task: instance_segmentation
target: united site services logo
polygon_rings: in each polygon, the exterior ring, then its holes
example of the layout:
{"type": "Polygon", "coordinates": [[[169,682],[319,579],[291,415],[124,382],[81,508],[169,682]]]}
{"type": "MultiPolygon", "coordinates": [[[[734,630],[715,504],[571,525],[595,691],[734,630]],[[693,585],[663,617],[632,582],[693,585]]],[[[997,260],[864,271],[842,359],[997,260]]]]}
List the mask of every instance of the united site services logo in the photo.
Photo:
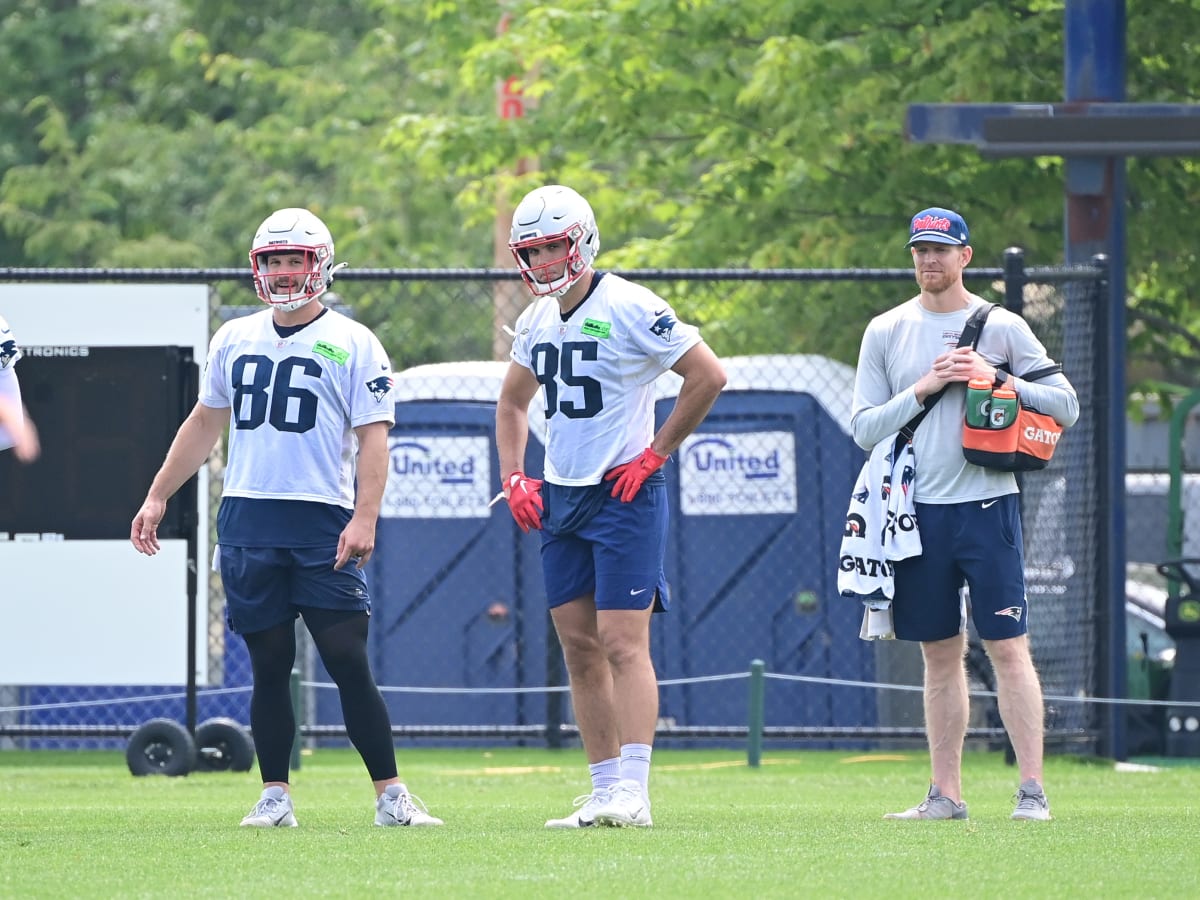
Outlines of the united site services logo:
{"type": "Polygon", "coordinates": [[[694,442],[688,447],[687,456],[691,467],[698,472],[718,472],[739,475],[748,480],[771,480],[780,478],[781,462],[778,448],[761,455],[740,449],[729,441],[719,438],[709,438],[694,442]]]}
{"type": "Polygon", "coordinates": [[[430,519],[462,518],[487,519],[495,512],[489,504],[493,474],[490,462],[488,437],[476,435],[427,435],[389,436],[389,471],[380,514],[385,518],[430,519]]]}
{"type": "Polygon", "coordinates": [[[471,484],[475,481],[476,461],[474,456],[463,456],[454,458],[438,453],[430,446],[419,441],[398,441],[391,444],[390,451],[391,471],[398,476],[416,476],[433,479],[442,485],[471,484]]]}
{"type": "Polygon", "coordinates": [[[791,431],[750,431],[740,432],[692,434],[684,442],[679,452],[680,510],[683,515],[734,515],[795,514],[799,508],[799,486],[797,480],[795,436],[791,431]]]}

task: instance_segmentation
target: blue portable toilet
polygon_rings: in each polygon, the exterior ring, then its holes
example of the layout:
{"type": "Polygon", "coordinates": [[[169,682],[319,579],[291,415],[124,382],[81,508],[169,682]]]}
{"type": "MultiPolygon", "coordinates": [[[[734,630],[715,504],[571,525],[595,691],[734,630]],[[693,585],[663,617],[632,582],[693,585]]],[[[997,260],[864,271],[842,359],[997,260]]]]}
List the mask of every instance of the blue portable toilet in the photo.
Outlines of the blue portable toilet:
{"type": "MultiPolygon", "coordinates": [[[[874,647],[858,638],[861,606],[839,596],[835,580],[849,494],[866,455],[849,436],[854,370],[848,365],[816,355],[767,355],[725,358],[728,384],[703,423],[683,444],[667,468],[672,506],[672,530],[666,567],[673,610],[655,623],[653,642],[660,680],[692,679],[746,672],[753,659],[763,659],[767,673],[860,681],[874,677],[874,647]]],[[[877,722],[874,691],[799,681],[789,684],[771,683],[767,691],[766,725],[869,727],[877,722]]],[[[714,679],[664,687],[660,715],[669,723],[690,726],[726,726],[746,723],[747,687],[745,680],[714,679]]],[[[660,425],[672,407],[681,379],[671,374],[661,379],[657,412],[660,425]]]]}
{"type": "MultiPolygon", "coordinates": [[[[366,568],[373,602],[369,648],[372,667],[385,696],[394,725],[472,725],[519,726],[546,722],[546,694],[503,690],[546,683],[546,614],[536,536],[521,534],[502,502],[489,506],[499,487],[495,441],[495,409],[506,362],[460,362],[417,366],[395,375],[396,423],[389,435],[390,470],[377,529],[376,550],[366,568]],[[470,689],[495,689],[497,693],[471,693],[470,689]]],[[[327,691],[317,696],[321,722],[339,722],[335,695],[327,691]]],[[[531,437],[530,461],[542,457],[531,437]]],[[[542,422],[539,397],[535,420],[542,422]]]]}
{"type": "MultiPolygon", "coordinates": [[[[776,355],[725,358],[729,384],[706,419],[666,466],[672,522],[666,569],[673,610],[652,623],[652,651],[660,680],[686,679],[662,689],[661,715],[666,722],[686,726],[738,726],[746,723],[747,681],[707,677],[746,673],[752,659],[763,659],[769,673],[869,681],[874,672],[872,645],[857,639],[860,606],[837,596],[837,559],[849,493],[865,455],[848,434],[854,369],[820,356],[776,355]]],[[[369,577],[374,603],[370,648],[372,664],[396,725],[533,725],[547,722],[550,695],[536,690],[561,680],[561,662],[546,608],[536,536],[520,533],[502,502],[489,506],[499,487],[494,430],[495,407],[507,362],[460,362],[419,366],[396,374],[396,424],[389,436],[390,472],[369,577]]],[[[767,693],[767,725],[868,726],[876,722],[874,692],[819,683],[772,684],[767,693]]],[[[540,477],[545,424],[539,394],[531,405],[527,472],[540,477]]],[[[681,380],[670,372],[658,381],[658,423],[668,415],[681,380]]],[[[321,722],[338,721],[335,696],[327,691],[318,696],[321,722]]]]}

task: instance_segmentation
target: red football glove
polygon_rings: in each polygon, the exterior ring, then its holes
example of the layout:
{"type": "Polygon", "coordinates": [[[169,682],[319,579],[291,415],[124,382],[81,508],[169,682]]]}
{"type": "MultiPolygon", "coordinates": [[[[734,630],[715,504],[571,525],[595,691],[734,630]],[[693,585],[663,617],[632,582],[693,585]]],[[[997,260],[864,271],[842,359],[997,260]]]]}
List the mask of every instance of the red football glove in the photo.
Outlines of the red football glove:
{"type": "Polygon", "coordinates": [[[540,492],[542,480],[527,477],[524,473],[519,470],[510,474],[504,487],[504,494],[508,502],[512,516],[520,528],[526,533],[532,528],[541,530],[542,526],[540,515],[544,507],[540,492]]]}
{"type": "Polygon", "coordinates": [[[604,476],[605,481],[616,480],[611,496],[620,498],[621,502],[627,503],[632,501],[648,477],[656,471],[667,461],[668,457],[658,455],[648,446],[638,458],[627,463],[615,467],[604,476]]]}

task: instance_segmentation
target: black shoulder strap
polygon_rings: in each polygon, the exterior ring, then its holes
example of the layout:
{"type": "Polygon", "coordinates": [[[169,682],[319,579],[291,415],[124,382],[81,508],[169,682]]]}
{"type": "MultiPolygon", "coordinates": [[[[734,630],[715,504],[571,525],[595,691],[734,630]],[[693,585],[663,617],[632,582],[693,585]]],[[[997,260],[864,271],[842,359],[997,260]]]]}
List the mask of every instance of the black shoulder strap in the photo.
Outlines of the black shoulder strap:
{"type": "MultiPolygon", "coordinates": [[[[956,347],[960,348],[969,346],[973,348],[977,346],[982,329],[988,317],[997,304],[989,302],[977,309],[968,317],[956,347]]],[[[900,429],[899,437],[906,441],[911,441],[918,425],[940,399],[945,389],[944,386],[941,390],[927,398],[923,407],[905,426],[900,429]]],[[[1045,372],[1042,377],[1053,373],[1045,372]]]]}
{"type": "Polygon", "coordinates": [[[1020,377],[1026,381],[1036,381],[1060,373],[1064,370],[1060,364],[1053,364],[1053,365],[1038,369],[1020,377]]]}
{"type": "Polygon", "coordinates": [[[980,335],[989,315],[997,305],[989,302],[972,313],[965,324],[958,343],[959,348],[969,346],[973,348],[977,347],[980,335]]]}

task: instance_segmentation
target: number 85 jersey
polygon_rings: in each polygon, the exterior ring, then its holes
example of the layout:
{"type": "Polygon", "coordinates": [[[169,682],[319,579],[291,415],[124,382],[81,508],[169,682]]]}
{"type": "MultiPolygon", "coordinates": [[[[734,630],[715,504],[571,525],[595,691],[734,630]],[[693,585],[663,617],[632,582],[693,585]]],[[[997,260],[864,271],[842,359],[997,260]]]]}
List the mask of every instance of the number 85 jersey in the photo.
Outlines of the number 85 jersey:
{"type": "Polygon", "coordinates": [[[212,338],[198,399],[205,406],[230,409],[229,447],[223,494],[236,497],[312,501],[353,509],[357,438],[352,428],[376,422],[394,423],[391,366],[382,346],[370,329],[328,308],[319,317],[298,330],[284,329],[286,337],[276,332],[271,309],[229,321],[212,338]]]}
{"type": "Polygon", "coordinates": [[[547,433],[544,478],[551,483],[570,486],[597,485],[610,468],[640,456],[654,435],[654,381],[702,339],[696,327],[679,322],[668,304],[650,290],[610,273],[601,273],[587,297],[563,319],[556,299],[543,298],[524,311],[517,321],[511,359],[532,371],[542,387],[547,433]]]}

